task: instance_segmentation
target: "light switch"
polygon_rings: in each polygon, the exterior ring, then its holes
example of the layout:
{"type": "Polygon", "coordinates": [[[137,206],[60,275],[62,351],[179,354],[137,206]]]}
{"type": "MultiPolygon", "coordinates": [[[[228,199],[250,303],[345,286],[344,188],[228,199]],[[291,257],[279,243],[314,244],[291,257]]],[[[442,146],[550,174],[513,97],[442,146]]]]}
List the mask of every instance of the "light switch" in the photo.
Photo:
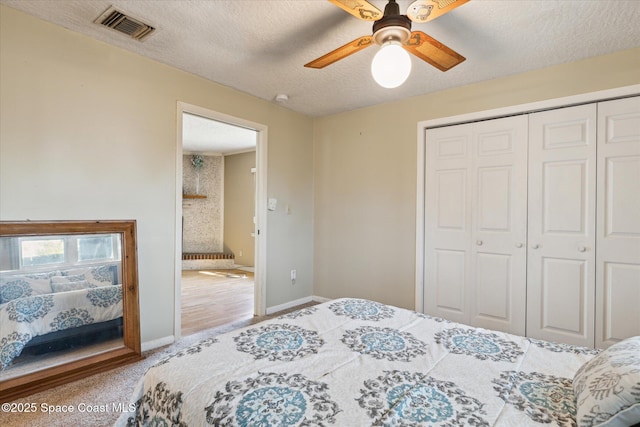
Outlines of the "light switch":
{"type": "Polygon", "coordinates": [[[277,206],[277,199],[273,198],[269,198],[268,201],[268,210],[271,211],[275,211],[277,206]]]}

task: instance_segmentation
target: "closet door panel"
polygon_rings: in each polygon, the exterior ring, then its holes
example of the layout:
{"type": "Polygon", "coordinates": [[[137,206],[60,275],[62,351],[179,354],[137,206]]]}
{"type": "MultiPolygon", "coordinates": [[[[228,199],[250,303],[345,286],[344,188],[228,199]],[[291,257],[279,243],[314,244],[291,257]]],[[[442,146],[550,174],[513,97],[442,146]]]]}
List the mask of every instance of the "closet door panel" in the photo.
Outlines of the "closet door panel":
{"type": "Polygon", "coordinates": [[[526,195],[527,187],[527,119],[525,115],[474,123],[472,145],[474,152],[473,165],[471,263],[472,287],[468,290],[471,321],[472,325],[524,335],[525,330],[526,280],[526,227],[527,205],[526,195]]]}
{"type": "Polygon", "coordinates": [[[434,265],[435,280],[434,284],[436,292],[431,295],[434,306],[433,312],[440,316],[450,318],[450,316],[460,317],[462,321],[466,321],[464,302],[464,285],[467,279],[465,275],[466,267],[466,253],[463,251],[435,249],[435,267],[434,265]]]}
{"type": "Polygon", "coordinates": [[[436,316],[444,317],[457,322],[468,323],[469,318],[465,305],[469,276],[469,251],[471,232],[469,182],[470,178],[469,171],[472,162],[471,139],[471,126],[463,125],[454,127],[426,130],[425,223],[425,282],[424,301],[425,313],[436,316]]]}
{"type": "Polygon", "coordinates": [[[640,114],[640,97],[598,103],[598,214],[597,237],[598,241],[596,295],[596,347],[607,347],[624,338],[640,334],[640,114]]]}
{"type": "Polygon", "coordinates": [[[541,286],[541,295],[542,303],[540,309],[542,330],[555,332],[561,334],[585,335],[588,327],[586,320],[588,309],[584,304],[567,304],[567,301],[586,301],[585,295],[588,291],[587,287],[586,262],[581,260],[573,260],[550,257],[542,258],[541,286]]]}
{"type": "Polygon", "coordinates": [[[557,237],[557,242],[561,244],[565,235],[584,236],[588,235],[587,224],[589,217],[587,196],[589,189],[586,179],[589,165],[587,160],[582,159],[575,161],[544,161],[542,165],[542,194],[540,207],[542,214],[542,235],[552,238],[557,237]]]}
{"type": "Polygon", "coordinates": [[[596,106],[594,104],[529,114],[528,253],[527,292],[527,335],[536,338],[587,346],[594,346],[595,239],[596,183],[596,106]]]}

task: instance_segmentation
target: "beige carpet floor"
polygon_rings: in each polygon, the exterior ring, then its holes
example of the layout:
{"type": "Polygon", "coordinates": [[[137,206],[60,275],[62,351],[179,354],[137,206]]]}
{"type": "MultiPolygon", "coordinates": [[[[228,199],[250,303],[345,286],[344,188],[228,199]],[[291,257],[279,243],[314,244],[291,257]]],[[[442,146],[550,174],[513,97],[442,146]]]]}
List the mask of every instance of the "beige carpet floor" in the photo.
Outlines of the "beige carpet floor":
{"type": "MultiPolygon", "coordinates": [[[[71,383],[60,386],[14,401],[16,408],[28,403],[35,403],[36,411],[28,413],[9,413],[0,410],[0,427],[52,427],[83,426],[100,427],[112,426],[122,413],[112,410],[113,406],[118,404],[127,405],[138,381],[150,366],[172,353],[201,340],[283,314],[284,310],[271,316],[249,319],[210,329],[184,337],[172,345],[149,351],[144,353],[145,359],[139,362],[102,373],[71,383]],[[74,408],[73,412],[55,412],[55,406],[74,408]],[[54,412],[48,412],[42,409],[54,407],[54,412]]],[[[315,303],[310,303],[287,311],[292,311],[315,303]]]]}

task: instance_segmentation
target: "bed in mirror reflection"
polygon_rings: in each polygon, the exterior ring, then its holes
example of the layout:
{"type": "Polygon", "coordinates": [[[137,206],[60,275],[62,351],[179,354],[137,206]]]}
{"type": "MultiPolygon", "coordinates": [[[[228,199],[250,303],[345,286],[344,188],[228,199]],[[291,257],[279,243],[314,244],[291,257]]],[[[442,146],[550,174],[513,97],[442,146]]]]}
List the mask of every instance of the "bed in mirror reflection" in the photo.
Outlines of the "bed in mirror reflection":
{"type": "Polygon", "coordinates": [[[74,378],[107,369],[119,361],[140,358],[140,347],[137,290],[137,269],[135,263],[135,221],[96,221],[92,222],[50,222],[1,223],[0,250],[0,392],[4,387],[12,395],[24,395],[35,390],[63,382],[65,375],[74,378]]]}

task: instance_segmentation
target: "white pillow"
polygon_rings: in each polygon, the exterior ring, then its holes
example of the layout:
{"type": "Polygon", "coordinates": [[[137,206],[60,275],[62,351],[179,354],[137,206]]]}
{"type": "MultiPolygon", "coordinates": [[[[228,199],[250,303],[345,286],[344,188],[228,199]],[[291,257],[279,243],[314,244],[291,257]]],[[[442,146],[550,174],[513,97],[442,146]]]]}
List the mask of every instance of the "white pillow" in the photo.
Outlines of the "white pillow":
{"type": "Polygon", "coordinates": [[[87,280],[97,287],[104,286],[113,285],[115,281],[113,270],[108,266],[102,265],[104,266],[90,267],[82,268],[62,271],[63,277],[75,276],[80,275],[84,275],[87,280]]]}
{"type": "Polygon", "coordinates": [[[611,346],[583,365],[576,373],[573,380],[573,386],[576,397],[577,413],[576,417],[578,427],[594,426],[619,427],[628,427],[640,422],[640,336],[635,336],[624,340],[611,346]]]}
{"type": "Polygon", "coordinates": [[[90,288],[94,288],[97,286],[92,285],[89,281],[85,280],[79,281],[71,281],[63,282],[51,283],[51,287],[54,293],[72,291],[86,289],[90,288]]]}
{"type": "Polygon", "coordinates": [[[87,277],[83,274],[78,274],[74,275],[69,275],[59,276],[53,277],[50,279],[52,284],[57,283],[64,283],[75,282],[86,281],[87,277]]]}

